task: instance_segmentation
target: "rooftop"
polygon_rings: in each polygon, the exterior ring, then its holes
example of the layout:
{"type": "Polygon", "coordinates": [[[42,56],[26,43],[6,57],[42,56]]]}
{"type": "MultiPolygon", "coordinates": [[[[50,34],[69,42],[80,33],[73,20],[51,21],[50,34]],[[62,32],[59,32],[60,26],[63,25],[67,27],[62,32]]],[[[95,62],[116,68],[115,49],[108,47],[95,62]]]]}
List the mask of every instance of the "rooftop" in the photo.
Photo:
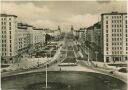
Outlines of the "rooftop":
{"type": "Polygon", "coordinates": [[[0,14],[0,17],[18,17],[16,15],[12,15],[6,14],[0,14]]]}
{"type": "Polygon", "coordinates": [[[128,13],[115,12],[110,12],[112,13],[104,13],[100,15],[124,15],[128,13]]]}

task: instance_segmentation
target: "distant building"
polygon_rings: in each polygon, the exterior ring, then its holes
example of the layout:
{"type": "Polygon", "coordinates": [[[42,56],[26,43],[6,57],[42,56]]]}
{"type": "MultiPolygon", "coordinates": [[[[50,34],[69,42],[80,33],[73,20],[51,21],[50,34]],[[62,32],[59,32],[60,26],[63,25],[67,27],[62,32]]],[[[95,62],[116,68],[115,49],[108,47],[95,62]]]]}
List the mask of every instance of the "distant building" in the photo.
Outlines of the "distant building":
{"type": "Polygon", "coordinates": [[[77,30],[74,30],[72,26],[71,30],[74,36],[78,38],[77,39],[81,42],[85,41],[86,37],[86,29],[85,28],[81,28],[77,30]]]}
{"type": "Polygon", "coordinates": [[[92,43],[94,42],[94,33],[93,26],[91,26],[87,28],[87,36],[86,41],[88,41],[92,43]]]}
{"type": "Polygon", "coordinates": [[[87,28],[87,37],[86,41],[88,41],[95,44],[97,47],[101,47],[101,23],[99,22],[95,23],[94,25],[87,28]]]}
{"type": "Polygon", "coordinates": [[[101,15],[102,31],[102,38],[103,36],[102,43],[102,48],[104,56],[104,62],[108,62],[123,61],[128,60],[128,35],[127,20],[127,13],[123,13],[113,12],[111,13],[104,13],[101,15]]]}

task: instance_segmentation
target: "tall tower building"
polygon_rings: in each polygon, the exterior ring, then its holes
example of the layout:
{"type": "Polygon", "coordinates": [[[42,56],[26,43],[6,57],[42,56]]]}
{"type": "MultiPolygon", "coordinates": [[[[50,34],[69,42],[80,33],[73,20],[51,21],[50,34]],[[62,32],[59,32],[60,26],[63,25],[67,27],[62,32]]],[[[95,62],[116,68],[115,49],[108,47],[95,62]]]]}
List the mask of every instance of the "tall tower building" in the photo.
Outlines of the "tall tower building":
{"type": "Polygon", "coordinates": [[[114,12],[110,13],[104,13],[101,15],[102,29],[101,27],[102,33],[102,47],[104,58],[104,62],[108,62],[123,61],[128,60],[128,35],[127,20],[127,13],[123,13],[114,12]]]}

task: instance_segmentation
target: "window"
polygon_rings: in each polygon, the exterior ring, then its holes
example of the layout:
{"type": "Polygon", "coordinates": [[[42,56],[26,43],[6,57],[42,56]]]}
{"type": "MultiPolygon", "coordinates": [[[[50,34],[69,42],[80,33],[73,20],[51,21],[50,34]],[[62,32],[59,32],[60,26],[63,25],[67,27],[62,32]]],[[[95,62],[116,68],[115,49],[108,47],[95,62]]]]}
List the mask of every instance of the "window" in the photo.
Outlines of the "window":
{"type": "Polygon", "coordinates": [[[108,42],[108,39],[106,39],[106,42],[108,42]]]}
{"type": "Polygon", "coordinates": [[[106,34],[106,37],[108,37],[108,34],[106,34]]]}
{"type": "Polygon", "coordinates": [[[108,43],[106,43],[106,46],[108,46],[108,43]]]}
{"type": "Polygon", "coordinates": [[[1,25],[3,25],[3,22],[1,22],[1,25]]]}
{"type": "Polygon", "coordinates": [[[125,28],[127,28],[127,25],[125,25],[125,28]]]}
{"type": "Polygon", "coordinates": [[[108,47],[106,47],[107,52],[108,51],[108,47]]]}
{"type": "Polygon", "coordinates": [[[106,62],[109,62],[109,57],[106,57],[106,62]]]}
{"type": "Polygon", "coordinates": [[[9,26],[11,26],[11,22],[9,22],[9,26]]]}
{"type": "Polygon", "coordinates": [[[106,33],[108,33],[108,30],[106,30],[106,33]]]}
{"type": "Polygon", "coordinates": [[[11,27],[9,27],[9,30],[11,30],[11,27]]]}
{"type": "Polygon", "coordinates": [[[6,38],[6,35],[3,37],[6,38]]]}
{"type": "Polygon", "coordinates": [[[4,22],[4,25],[6,25],[6,22],[4,22]]]}
{"type": "Polygon", "coordinates": [[[108,28],[108,25],[106,25],[106,28],[108,28]]]}
{"type": "Polygon", "coordinates": [[[106,21],[106,24],[108,24],[108,21],[106,21]]]}
{"type": "Polygon", "coordinates": [[[12,52],[12,49],[10,47],[10,52],[12,52]]]}

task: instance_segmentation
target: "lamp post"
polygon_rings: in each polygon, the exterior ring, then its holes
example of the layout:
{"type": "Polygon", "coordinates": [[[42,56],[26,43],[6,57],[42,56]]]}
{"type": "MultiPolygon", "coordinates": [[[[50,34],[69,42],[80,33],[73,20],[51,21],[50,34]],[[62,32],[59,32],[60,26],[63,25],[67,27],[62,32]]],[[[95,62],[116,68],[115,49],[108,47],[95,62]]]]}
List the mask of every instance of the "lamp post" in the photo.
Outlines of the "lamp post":
{"type": "Polygon", "coordinates": [[[98,51],[95,51],[96,56],[96,60],[97,62],[97,57],[98,51]]]}
{"type": "Polygon", "coordinates": [[[88,50],[88,63],[89,61],[89,56],[90,58],[89,53],[89,47],[88,50]]]}
{"type": "Polygon", "coordinates": [[[44,88],[47,88],[47,63],[46,66],[46,82],[45,80],[46,87],[44,88]]]}

